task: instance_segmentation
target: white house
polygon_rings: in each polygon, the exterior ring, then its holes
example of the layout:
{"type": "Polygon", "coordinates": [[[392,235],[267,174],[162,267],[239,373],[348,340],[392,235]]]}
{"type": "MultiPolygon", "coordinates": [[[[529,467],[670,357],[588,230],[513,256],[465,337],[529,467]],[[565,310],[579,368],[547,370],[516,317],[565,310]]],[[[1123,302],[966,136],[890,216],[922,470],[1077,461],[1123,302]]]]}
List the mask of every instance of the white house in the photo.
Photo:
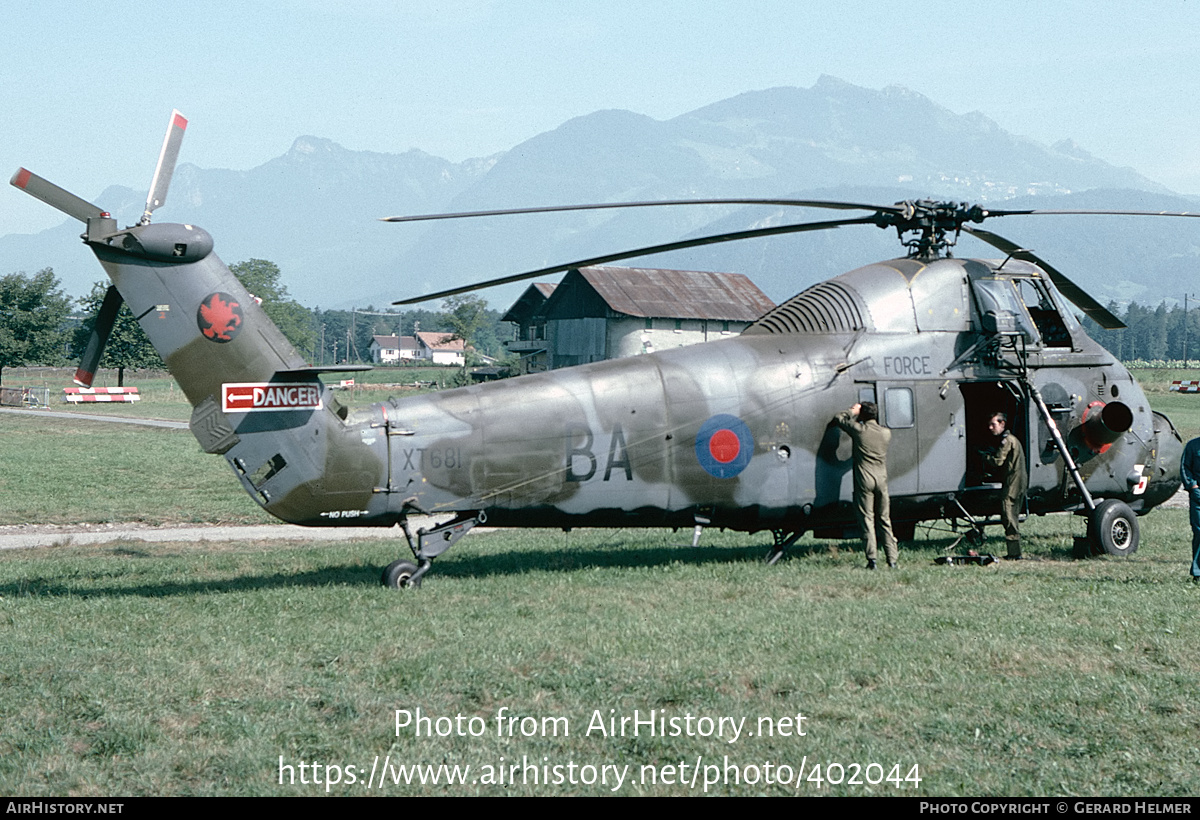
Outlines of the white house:
{"type": "Polygon", "coordinates": [[[465,345],[462,339],[454,338],[452,334],[444,332],[416,332],[416,339],[419,346],[417,358],[426,360],[435,365],[451,365],[460,367],[465,365],[465,345]]]}
{"type": "Polygon", "coordinates": [[[415,337],[409,336],[385,336],[375,335],[370,346],[372,361],[377,364],[394,364],[406,360],[414,360],[420,358],[420,345],[415,337]]]}

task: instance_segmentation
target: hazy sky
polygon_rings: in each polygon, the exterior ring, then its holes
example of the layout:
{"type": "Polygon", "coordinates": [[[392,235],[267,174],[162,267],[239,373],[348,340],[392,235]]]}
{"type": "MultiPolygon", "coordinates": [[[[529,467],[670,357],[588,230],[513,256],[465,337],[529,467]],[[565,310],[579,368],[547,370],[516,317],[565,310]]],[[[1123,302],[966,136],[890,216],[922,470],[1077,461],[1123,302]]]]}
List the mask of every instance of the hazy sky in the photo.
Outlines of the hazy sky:
{"type": "MultiPolygon", "coordinates": [[[[6,177],[22,165],[91,200],[110,182],[146,189],[171,108],[177,107],[191,120],[180,160],[211,168],[248,169],[286,152],[299,135],[325,136],[348,148],[398,153],[413,147],[454,160],[498,152],[576,116],[619,107],[663,120],[741,92],[785,85],[809,87],[824,73],[867,88],[903,85],[960,114],[978,109],[1008,131],[1049,144],[1069,137],[1109,163],[1127,165],[1180,193],[1200,193],[1200,0],[949,3],[774,0],[427,0],[334,2],[242,0],[183,4],[41,0],[4,5],[5,48],[0,49],[0,172],[6,177]]],[[[57,213],[6,185],[0,195],[0,234],[37,230],[62,221],[57,213]]]]}

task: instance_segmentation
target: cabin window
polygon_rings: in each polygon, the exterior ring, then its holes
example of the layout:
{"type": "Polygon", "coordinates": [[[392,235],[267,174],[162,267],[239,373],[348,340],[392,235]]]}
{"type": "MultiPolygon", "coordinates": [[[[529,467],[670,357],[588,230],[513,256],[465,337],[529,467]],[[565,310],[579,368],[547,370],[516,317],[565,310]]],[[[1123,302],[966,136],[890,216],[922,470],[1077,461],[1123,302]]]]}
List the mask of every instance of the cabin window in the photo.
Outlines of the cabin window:
{"type": "Polygon", "coordinates": [[[884,420],[888,428],[910,428],[914,426],[915,420],[913,393],[910,388],[904,387],[900,388],[886,388],[885,395],[884,420]]]}

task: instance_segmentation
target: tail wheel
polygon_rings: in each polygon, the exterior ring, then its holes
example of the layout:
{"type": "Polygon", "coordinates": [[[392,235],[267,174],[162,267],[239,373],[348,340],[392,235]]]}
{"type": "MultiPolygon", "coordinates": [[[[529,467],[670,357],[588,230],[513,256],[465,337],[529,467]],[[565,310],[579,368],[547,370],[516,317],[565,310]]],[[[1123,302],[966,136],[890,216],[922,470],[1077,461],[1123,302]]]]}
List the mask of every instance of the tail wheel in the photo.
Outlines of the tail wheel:
{"type": "Polygon", "coordinates": [[[1101,551],[1114,556],[1127,556],[1133,554],[1139,546],[1139,525],[1135,514],[1125,503],[1117,499],[1107,499],[1099,504],[1091,515],[1089,526],[1089,537],[1097,552],[1101,551]]]}
{"type": "Polygon", "coordinates": [[[405,560],[397,560],[388,565],[383,571],[381,581],[383,585],[393,589],[400,589],[419,585],[419,579],[415,582],[410,583],[418,568],[415,563],[405,560]]]}

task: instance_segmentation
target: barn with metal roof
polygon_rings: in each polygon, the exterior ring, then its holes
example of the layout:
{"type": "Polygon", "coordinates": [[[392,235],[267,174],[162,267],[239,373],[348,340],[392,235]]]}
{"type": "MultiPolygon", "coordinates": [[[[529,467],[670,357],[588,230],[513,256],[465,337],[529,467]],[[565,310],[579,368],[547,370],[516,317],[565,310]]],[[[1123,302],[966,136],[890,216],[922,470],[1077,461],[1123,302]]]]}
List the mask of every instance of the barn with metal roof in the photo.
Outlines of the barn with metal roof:
{"type": "Polygon", "coordinates": [[[776,305],[744,275],[731,273],[599,266],[571,269],[557,286],[538,283],[530,286],[503,318],[518,325],[518,337],[508,348],[524,356],[522,372],[556,368],[662,350],[733,336],[776,305]]]}

